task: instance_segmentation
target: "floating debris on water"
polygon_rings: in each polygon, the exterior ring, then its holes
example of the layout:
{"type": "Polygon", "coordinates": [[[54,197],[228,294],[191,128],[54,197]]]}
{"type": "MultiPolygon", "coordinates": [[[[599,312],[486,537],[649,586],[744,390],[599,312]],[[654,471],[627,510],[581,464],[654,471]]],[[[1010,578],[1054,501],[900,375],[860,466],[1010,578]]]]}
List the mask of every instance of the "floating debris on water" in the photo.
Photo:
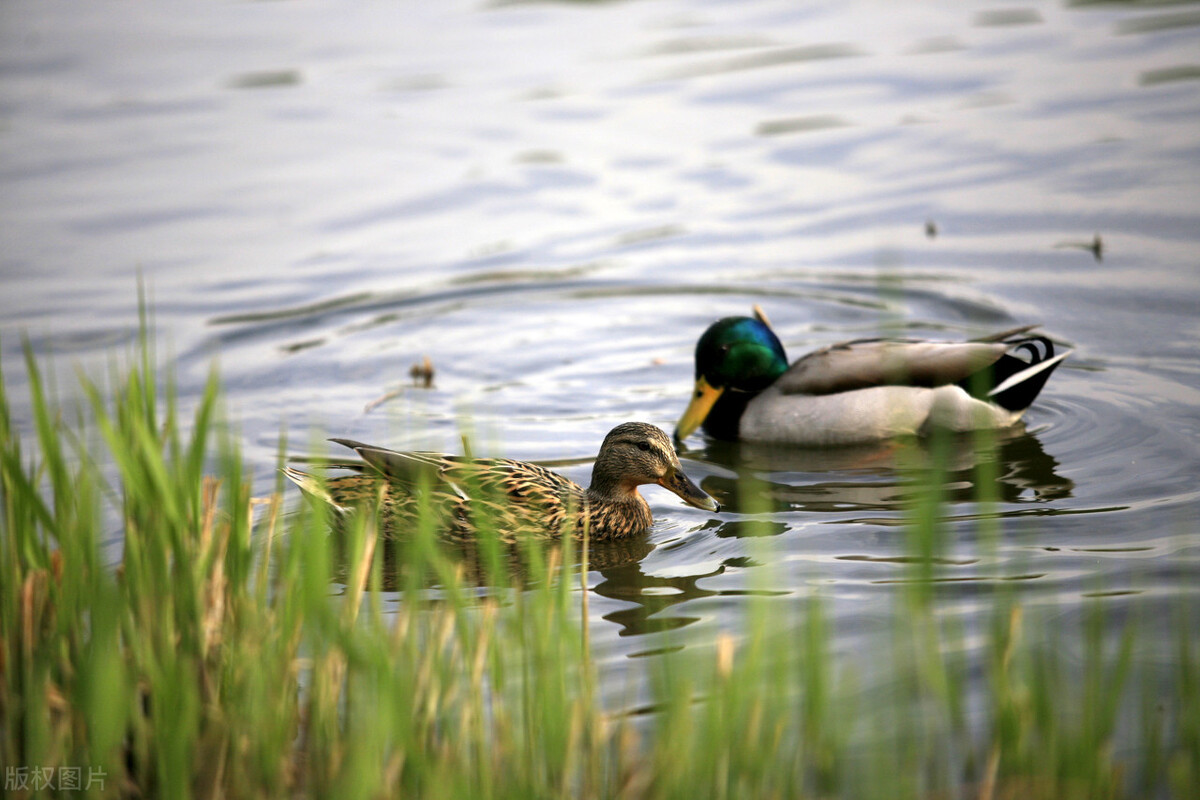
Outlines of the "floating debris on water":
{"type": "Polygon", "coordinates": [[[300,84],[302,80],[300,72],[293,69],[281,69],[279,70],[266,70],[241,73],[229,79],[227,84],[230,88],[241,89],[254,89],[292,86],[300,84]]]}
{"type": "MultiPolygon", "coordinates": [[[[410,367],[409,374],[413,382],[413,387],[428,389],[433,388],[435,370],[430,356],[424,356],[422,362],[414,364],[410,367]]],[[[365,415],[381,405],[401,395],[408,387],[400,386],[367,403],[363,411],[365,415]]]]}
{"type": "Polygon", "coordinates": [[[1100,262],[1103,260],[1104,244],[1102,238],[1098,232],[1090,242],[1084,241],[1077,241],[1059,242],[1053,246],[1057,249],[1078,249],[1091,252],[1096,262],[1100,262]]]}
{"type": "Polygon", "coordinates": [[[431,360],[429,356],[425,356],[420,364],[414,364],[410,369],[410,376],[413,380],[414,386],[419,385],[425,388],[432,388],[435,371],[431,360]]]}

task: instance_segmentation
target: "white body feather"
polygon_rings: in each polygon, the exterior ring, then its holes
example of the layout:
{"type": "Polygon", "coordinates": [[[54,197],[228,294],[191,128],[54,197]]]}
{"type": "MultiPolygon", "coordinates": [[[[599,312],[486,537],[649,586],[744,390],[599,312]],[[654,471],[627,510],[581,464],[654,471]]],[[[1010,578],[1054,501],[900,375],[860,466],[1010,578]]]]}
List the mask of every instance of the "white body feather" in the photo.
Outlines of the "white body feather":
{"type": "Polygon", "coordinates": [[[778,442],[815,447],[857,444],[906,435],[925,434],[934,424],[954,431],[1011,426],[1019,420],[1022,412],[1012,412],[990,403],[975,399],[956,384],[933,388],[902,386],[881,386],[823,395],[784,394],[778,387],[770,387],[749,403],[740,421],[739,436],[746,441],[778,442]]]}

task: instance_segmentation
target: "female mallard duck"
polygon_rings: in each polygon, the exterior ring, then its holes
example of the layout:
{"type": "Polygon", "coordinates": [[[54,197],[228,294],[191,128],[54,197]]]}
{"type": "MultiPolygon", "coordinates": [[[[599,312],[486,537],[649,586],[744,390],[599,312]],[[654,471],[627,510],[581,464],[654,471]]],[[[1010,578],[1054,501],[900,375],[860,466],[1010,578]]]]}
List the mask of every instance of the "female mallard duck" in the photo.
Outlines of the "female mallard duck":
{"type": "Polygon", "coordinates": [[[675,439],[680,442],[700,425],[714,438],[818,446],[862,444],[901,435],[924,434],[934,425],[954,430],[1007,427],[1017,422],[1039,393],[1052,372],[1070,352],[1055,355],[1052,342],[1042,335],[1025,335],[1037,326],[1027,326],[966,342],[945,343],[904,340],[865,339],[836,344],[808,354],[788,367],[784,349],[764,318],[732,317],[718,320],[700,337],[695,354],[696,383],[692,400],[676,426],[675,439]]]}
{"type": "Polygon", "coordinates": [[[521,530],[540,537],[558,537],[564,532],[582,538],[586,529],[593,540],[629,538],[645,531],[653,521],[649,506],[636,487],[656,483],[674,493],[691,506],[715,513],[720,505],[685,476],[668,436],[660,429],[650,424],[630,422],[615,427],[604,439],[594,465],[590,486],[586,490],[567,478],[532,463],[503,459],[481,459],[424,452],[398,452],[343,439],[331,440],[355,450],[365,463],[332,465],[354,470],[356,474],[323,480],[289,467],[282,471],[305,492],[327,502],[341,513],[378,501],[380,510],[380,533],[386,538],[396,538],[415,528],[422,506],[435,515],[435,528],[451,539],[469,539],[482,524],[494,528],[504,541],[512,541],[521,530]],[[421,487],[426,487],[426,498],[421,496],[421,487]]]}

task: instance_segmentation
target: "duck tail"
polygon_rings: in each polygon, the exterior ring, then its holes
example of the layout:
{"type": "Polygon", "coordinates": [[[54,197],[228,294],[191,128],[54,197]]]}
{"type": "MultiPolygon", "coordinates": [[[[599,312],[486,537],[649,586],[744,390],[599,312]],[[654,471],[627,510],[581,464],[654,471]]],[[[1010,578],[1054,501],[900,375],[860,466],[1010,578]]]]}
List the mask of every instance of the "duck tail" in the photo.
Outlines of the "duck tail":
{"type": "MultiPolygon", "coordinates": [[[[1020,412],[1031,406],[1054,370],[1070,354],[1069,350],[1056,355],[1052,340],[1040,335],[1017,339],[1007,342],[1011,348],[988,368],[961,381],[959,385],[977,399],[987,400],[1011,412],[1020,412]]],[[[1006,334],[1023,333],[1021,328],[1006,334]]]]}
{"type": "Polygon", "coordinates": [[[282,467],[281,472],[298,486],[306,494],[323,501],[340,510],[345,510],[343,506],[336,502],[320,481],[311,474],[289,467],[282,467]]]}

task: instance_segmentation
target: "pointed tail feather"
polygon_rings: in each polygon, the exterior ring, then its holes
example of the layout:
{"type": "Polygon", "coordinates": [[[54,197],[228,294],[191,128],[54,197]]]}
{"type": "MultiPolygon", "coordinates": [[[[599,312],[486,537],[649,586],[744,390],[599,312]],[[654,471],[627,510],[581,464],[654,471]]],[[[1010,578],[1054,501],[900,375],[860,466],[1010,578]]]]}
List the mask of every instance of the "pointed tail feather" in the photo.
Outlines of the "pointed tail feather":
{"type": "Polygon", "coordinates": [[[326,502],[331,506],[341,511],[350,510],[335,501],[319,480],[313,476],[309,474],[291,467],[282,467],[281,472],[298,486],[305,493],[319,500],[326,502]]]}

